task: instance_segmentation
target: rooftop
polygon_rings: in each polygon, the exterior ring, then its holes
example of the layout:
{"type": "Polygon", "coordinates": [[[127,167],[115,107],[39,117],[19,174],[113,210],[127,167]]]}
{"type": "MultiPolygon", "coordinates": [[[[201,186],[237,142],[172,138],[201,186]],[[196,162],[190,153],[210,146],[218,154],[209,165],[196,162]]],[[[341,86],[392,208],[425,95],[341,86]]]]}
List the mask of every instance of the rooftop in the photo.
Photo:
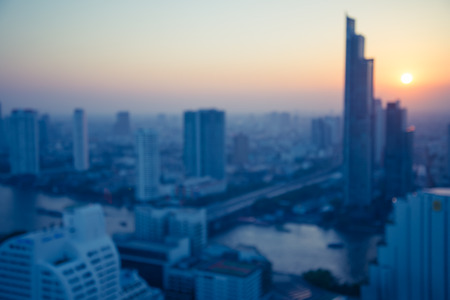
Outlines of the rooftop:
{"type": "Polygon", "coordinates": [[[214,273],[233,276],[242,277],[246,277],[255,271],[259,269],[259,265],[235,261],[222,259],[208,262],[198,267],[199,270],[212,272],[214,273]]]}

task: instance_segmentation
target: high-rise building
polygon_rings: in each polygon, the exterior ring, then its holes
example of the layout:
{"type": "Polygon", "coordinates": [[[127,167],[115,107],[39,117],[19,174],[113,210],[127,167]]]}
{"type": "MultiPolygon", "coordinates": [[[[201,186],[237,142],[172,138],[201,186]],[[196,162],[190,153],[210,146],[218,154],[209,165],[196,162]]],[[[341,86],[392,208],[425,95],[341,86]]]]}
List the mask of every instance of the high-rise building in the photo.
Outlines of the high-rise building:
{"type": "Polygon", "coordinates": [[[144,299],[162,299],[160,291],[150,291],[145,283],[141,280],[137,274],[130,276],[129,271],[121,271],[118,253],[114,244],[106,232],[103,212],[100,205],[96,204],[88,206],[67,208],[63,216],[64,227],[56,227],[10,238],[0,246],[0,298],[11,300],[34,299],[143,299],[139,294],[150,296],[144,299]]]}
{"type": "Polygon", "coordinates": [[[373,112],[373,155],[374,159],[373,162],[376,167],[381,167],[383,163],[384,156],[385,136],[385,111],[383,108],[381,99],[375,99],[373,103],[374,103],[373,112]]]}
{"type": "Polygon", "coordinates": [[[364,58],[364,37],[355,33],[355,21],[347,16],[346,33],[346,47],[344,113],[344,177],[346,181],[345,186],[345,205],[360,207],[370,204],[372,196],[372,127],[371,123],[373,99],[373,60],[364,58]]]}
{"type": "Polygon", "coordinates": [[[136,136],[137,166],[136,199],[140,201],[147,201],[155,199],[159,197],[160,164],[159,157],[158,137],[155,131],[146,129],[138,129],[136,136]]]}
{"type": "Polygon", "coordinates": [[[74,167],[76,171],[85,171],[89,169],[89,153],[88,132],[88,128],[86,115],[83,109],[75,109],[73,117],[73,149],[74,167]]]}
{"type": "Polygon", "coordinates": [[[116,121],[114,125],[114,134],[117,136],[127,136],[131,134],[130,117],[129,112],[125,111],[122,111],[117,113],[116,117],[116,121]]]}
{"type": "Polygon", "coordinates": [[[49,145],[49,137],[50,133],[49,132],[50,122],[50,118],[48,114],[43,114],[40,118],[38,122],[39,128],[39,141],[40,153],[41,155],[45,155],[48,151],[49,145]]]}
{"type": "Polygon", "coordinates": [[[186,175],[189,177],[200,177],[209,176],[216,179],[223,179],[225,176],[225,111],[212,110],[188,111],[184,112],[184,160],[186,175]]]}
{"type": "Polygon", "coordinates": [[[196,255],[200,253],[203,248],[207,245],[207,221],[205,209],[183,208],[168,207],[160,208],[145,205],[135,207],[135,219],[136,237],[139,239],[153,241],[162,241],[167,236],[184,237],[188,237],[190,240],[191,253],[196,255]]]}
{"type": "Polygon", "coordinates": [[[10,116],[8,125],[9,135],[9,146],[11,170],[12,174],[39,174],[39,136],[36,111],[26,109],[28,110],[14,110],[10,116]]]}
{"type": "Polygon", "coordinates": [[[447,166],[448,182],[450,186],[450,124],[448,124],[447,139],[447,166]]]}
{"type": "Polygon", "coordinates": [[[248,136],[242,133],[238,133],[240,134],[235,135],[233,139],[233,158],[234,164],[239,165],[237,166],[242,166],[248,163],[249,153],[249,141],[248,136]]]}
{"type": "Polygon", "coordinates": [[[385,244],[378,246],[378,255],[377,262],[370,266],[369,277],[369,284],[362,287],[362,300],[432,300],[436,299],[445,300],[450,300],[450,189],[435,188],[410,195],[406,199],[394,199],[394,205],[395,219],[393,225],[387,225],[385,237],[385,244]]]}
{"type": "Polygon", "coordinates": [[[5,130],[5,121],[3,118],[1,102],[0,105],[0,153],[6,153],[8,150],[8,145],[7,138],[5,130]]]}
{"type": "Polygon", "coordinates": [[[387,103],[386,114],[386,138],[384,164],[386,179],[386,197],[389,201],[393,197],[398,197],[406,195],[406,193],[411,191],[413,187],[412,159],[414,127],[406,128],[407,121],[406,118],[406,110],[400,107],[400,101],[387,103]]]}

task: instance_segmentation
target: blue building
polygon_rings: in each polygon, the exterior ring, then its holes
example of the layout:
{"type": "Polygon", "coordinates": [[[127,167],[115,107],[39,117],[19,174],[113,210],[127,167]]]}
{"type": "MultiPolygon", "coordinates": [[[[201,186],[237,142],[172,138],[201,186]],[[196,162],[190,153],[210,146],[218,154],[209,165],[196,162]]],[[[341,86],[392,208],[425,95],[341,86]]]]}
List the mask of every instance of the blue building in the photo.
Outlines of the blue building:
{"type": "Polygon", "coordinates": [[[212,109],[210,110],[188,111],[184,112],[184,160],[186,176],[191,177],[200,177],[209,176],[216,179],[223,179],[225,176],[225,112],[212,109]]]}
{"type": "Polygon", "coordinates": [[[371,203],[372,175],[372,131],[371,120],[373,101],[373,60],[364,58],[364,37],[355,33],[355,20],[347,17],[346,48],[345,81],[344,110],[344,173],[346,181],[345,188],[345,205],[350,206],[363,207],[371,203]]]}

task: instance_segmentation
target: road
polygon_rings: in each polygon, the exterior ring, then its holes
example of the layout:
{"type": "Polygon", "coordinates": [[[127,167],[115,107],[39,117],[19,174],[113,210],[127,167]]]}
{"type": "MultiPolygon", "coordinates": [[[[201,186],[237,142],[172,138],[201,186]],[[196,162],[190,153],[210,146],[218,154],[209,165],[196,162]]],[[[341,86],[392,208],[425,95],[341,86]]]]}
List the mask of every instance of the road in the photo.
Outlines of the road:
{"type": "Polygon", "coordinates": [[[214,221],[228,215],[251,206],[258,200],[266,198],[274,198],[310,185],[321,183],[333,178],[338,178],[341,176],[341,172],[335,171],[324,171],[311,175],[286,183],[281,183],[239,196],[229,199],[225,201],[212,204],[207,207],[207,216],[208,222],[214,221]]]}

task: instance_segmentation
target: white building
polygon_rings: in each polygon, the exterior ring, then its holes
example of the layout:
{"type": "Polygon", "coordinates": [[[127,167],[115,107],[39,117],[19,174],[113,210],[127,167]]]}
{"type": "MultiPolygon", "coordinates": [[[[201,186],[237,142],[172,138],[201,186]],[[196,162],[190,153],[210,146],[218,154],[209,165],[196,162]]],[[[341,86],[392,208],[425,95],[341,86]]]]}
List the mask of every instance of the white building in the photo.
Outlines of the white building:
{"type": "Polygon", "coordinates": [[[157,135],[154,131],[150,130],[139,129],[136,135],[137,163],[137,173],[136,196],[137,200],[142,201],[147,201],[158,198],[159,194],[159,182],[160,174],[159,155],[159,151],[157,135]]]}
{"type": "Polygon", "coordinates": [[[219,259],[206,263],[201,266],[197,267],[196,273],[195,294],[197,300],[208,300],[212,299],[219,300],[225,300],[229,299],[240,300],[256,300],[260,299],[262,295],[261,282],[261,269],[258,265],[223,259],[219,259]]]}
{"type": "Polygon", "coordinates": [[[135,209],[135,219],[136,237],[143,240],[160,241],[166,236],[189,237],[191,245],[191,253],[198,254],[207,244],[207,226],[206,209],[201,209],[170,207],[159,208],[150,206],[137,206],[135,209]]]}
{"type": "Polygon", "coordinates": [[[33,110],[14,110],[11,115],[8,121],[10,154],[11,173],[15,175],[18,174],[39,174],[39,140],[37,120],[37,113],[33,110]]]}
{"type": "Polygon", "coordinates": [[[85,112],[81,109],[75,109],[73,117],[73,149],[74,167],[76,171],[84,171],[89,169],[89,155],[88,132],[87,121],[85,112]]]}
{"type": "Polygon", "coordinates": [[[395,200],[395,222],[386,228],[386,244],[378,247],[378,262],[370,267],[369,285],[362,287],[362,300],[380,300],[384,299],[397,300],[450,300],[450,189],[434,188],[415,194],[409,195],[406,200],[395,200]]]}
{"type": "MultiPolygon", "coordinates": [[[[64,214],[64,227],[49,229],[14,237],[4,242],[0,247],[0,299],[20,300],[27,299],[121,299],[120,260],[115,245],[106,233],[104,217],[101,206],[97,205],[69,208],[64,214]]],[[[125,284],[128,288],[126,295],[133,295],[129,284],[125,284]]]]}

